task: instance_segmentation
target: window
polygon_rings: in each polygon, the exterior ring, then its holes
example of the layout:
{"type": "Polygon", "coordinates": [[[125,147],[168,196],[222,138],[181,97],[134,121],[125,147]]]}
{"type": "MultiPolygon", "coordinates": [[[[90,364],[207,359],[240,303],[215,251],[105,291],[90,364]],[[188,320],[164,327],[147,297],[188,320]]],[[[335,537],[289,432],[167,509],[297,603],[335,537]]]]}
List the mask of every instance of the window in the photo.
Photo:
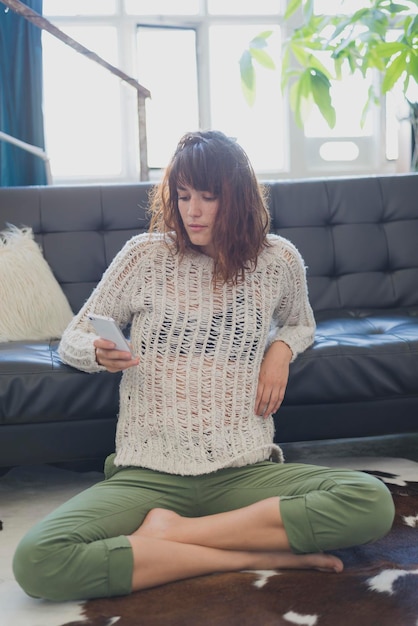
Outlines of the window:
{"type": "Polygon", "coordinates": [[[283,100],[280,90],[280,74],[278,69],[274,73],[261,67],[257,68],[257,92],[256,101],[253,107],[249,107],[243,97],[240,85],[240,80],[237,63],[243,51],[255,34],[270,29],[274,32],[269,45],[270,52],[275,58],[277,69],[280,55],[280,31],[278,26],[261,24],[254,33],[254,25],[212,25],[209,30],[209,53],[211,98],[211,117],[212,127],[224,130],[228,135],[236,137],[248,154],[256,170],[270,176],[284,169],[285,161],[285,138],[283,100]]]}
{"type": "Polygon", "coordinates": [[[340,170],[343,164],[347,171],[357,171],[378,166],[379,156],[374,136],[379,125],[379,111],[375,110],[369,111],[362,125],[363,109],[367,99],[367,93],[372,80],[371,74],[365,79],[357,75],[351,75],[347,74],[344,80],[334,82],[331,89],[331,97],[337,113],[335,126],[332,130],[314,107],[304,127],[304,133],[306,149],[310,159],[311,171],[321,170],[325,162],[329,169],[340,170]]]}
{"type": "MultiPolygon", "coordinates": [[[[334,88],[342,122],[332,131],[314,114],[303,130],[296,127],[287,100],[280,87],[280,65],[281,43],[290,25],[283,23],[284,0],[165,0],[43,0],[44,15],[63,31],[135,79],[151,91],[151,99],[146,100],[148,157],[152,178],[158,178],[169,159],[180,136],[185,132],[199,128],[216,128],[237,139],[247,152],[260,178],[312,176],[386,170],[391,164],[381,152],[379,128],[385,128],[378,113],[369,116],[365,126],[359,129],[359,110],[354,116],[355,104],[346,96],[361,87],[347,80],[334,88]],[[242,94],[239,73],[239,58],[251,39],[265,30],[271,31],[268,50],[275,62],[276,70],[268,70],[258,66],[256,71],[257,95],[255,105],[249,108],[242,94]]],[[[139,181],[139,159],[136,91],[97,64],[79,54],[48,33],[44,33],[44,104],[47,151],[50,157],[54,182],[139,181]]],[[[316,0],[316,10],[334,11],[338,0],[316,0]]],[[[392,145],[396,143],[396,131],[392,135],[392,145]]],[[[363,3],[352,0],[354,8],[363,3]]]]}
{"type": "Polygon", "coordinates": [[[46,16],[50,15],[61,16],[74,16],[109,15],[114,15],[116,11],[116,6],[117,0],[88,0],[88,3],[84,0],[43,0],[43,14],[46,16]]]}
{"type": "Polygon", "coordinates": [[[178,2],[173,2],[173,0],[125,0],[124,5],[126,13],[136,16],[140,15],[144,16],[149,15],[157,16],[158,15],[171,15],[174,13],[177,15],[195,15],[199,13],[199,8],[200,4],[199,0],[182,0],[178,2]]]}
{"type": "Polygon", "coordinates": [[[148,163],[151,169],[160,169],[166,166],[180,137],[186,132],[199,127],[198,89],[196,57],[196,33],[194,29],[149,27],[138,26],[137,35],[138,69],[138,80],[151,91],[152,97],[146,101],[147,122],[148,163]]]}
{"type": "MultiPolygon", "coordinates": [[[[209,100],[208,121],[199,125],[199,90],[196,51],[199,46],[199,34],[196,29],[149,26],[139,26],[137,39],[138,61],[138,81],[152,91],[152,97],[147,103],[147,129],[149,166],[155,169],[162,168],[166,165],[179,138],[187,131],[194,130],[200,126],[222,129],[227,135],[235,137],[249,154],[255,168],[268,174],[284,169],[284,131],[282,98],[278,88],[279,74],[273,77],[271,71],[259,71],[257,75],[258,85],[257,99],[254,107],[250,108],[243,98],[237,64],[242,52],[257,31],[268,26],[258,25],[255,32],[254,26],[230,24],[210,26],[208,30],[209,68],[208,84],[209,100]],[[160,51],[170,51],[164,55],[160,51]]],[[[279,51],[279,28],[273,26],[277,59],[279,51]]]]}
{"type": "Polygon", "coordinates": [[[208,10],[210,14],[227,15],[252,15],[256,14],[261,15],[273,15],[279,13],[280,3],[276,0],[257,0],[256,6],[254,6],[254,0],[208,0],[208,10]]]}
{"type": "MultiPolygon", "coordinates": [[[[45,83],[44,88],[44,108],[46,148],[51,161],[53,177],[60,179],[69,176],[78,178],[91,177],[119,177],[122,169],[121,123],[121,106],[118,79],[103,68],[91,61],[46,32],[43,37],[45,83]]],[[[83,26],[66,27],[66,33],[81,44],[94,49],[99,54],[112,64],[117,63],[117,33],[115,28],[108,26],[83,26]]]]}

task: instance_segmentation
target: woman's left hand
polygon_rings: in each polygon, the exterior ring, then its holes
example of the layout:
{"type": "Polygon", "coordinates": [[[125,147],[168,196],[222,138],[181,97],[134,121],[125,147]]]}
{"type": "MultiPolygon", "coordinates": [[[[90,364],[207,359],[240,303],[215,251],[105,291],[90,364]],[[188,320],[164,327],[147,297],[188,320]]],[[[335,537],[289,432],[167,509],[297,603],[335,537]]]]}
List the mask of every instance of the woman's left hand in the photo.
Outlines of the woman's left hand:
{"type": "Polygon", "coordinates": [[[255,410],[256,414],[265,418],[278,410],[284,398],[289,375],[289,366],[292,356],[292,350],[282,341],[274,341],[267,351],[262,362],[259,375],[258,385],[255,410]]]}

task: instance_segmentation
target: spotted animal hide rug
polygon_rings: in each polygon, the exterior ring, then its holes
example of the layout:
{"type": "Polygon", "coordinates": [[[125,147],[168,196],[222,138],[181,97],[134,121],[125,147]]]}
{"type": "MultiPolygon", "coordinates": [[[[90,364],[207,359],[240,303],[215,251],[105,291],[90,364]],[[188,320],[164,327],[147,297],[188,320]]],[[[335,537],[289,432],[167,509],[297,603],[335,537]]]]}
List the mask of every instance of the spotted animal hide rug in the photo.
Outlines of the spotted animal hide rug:
{"type": "Polygon", "coordinates": [[[418,483],[398,484],[389,484],[396,506],[396,518],[392,531],[383,539],[369,545],[334,552],[343,560],[346,569],[340,574],[326,573],[315,571],[258,571],[211,575],[175,583],[117,598],[92,600],[85,603],[83,609],[85,620],[68,623],[62,626],[331,626],[418,626],[418,483]]]}

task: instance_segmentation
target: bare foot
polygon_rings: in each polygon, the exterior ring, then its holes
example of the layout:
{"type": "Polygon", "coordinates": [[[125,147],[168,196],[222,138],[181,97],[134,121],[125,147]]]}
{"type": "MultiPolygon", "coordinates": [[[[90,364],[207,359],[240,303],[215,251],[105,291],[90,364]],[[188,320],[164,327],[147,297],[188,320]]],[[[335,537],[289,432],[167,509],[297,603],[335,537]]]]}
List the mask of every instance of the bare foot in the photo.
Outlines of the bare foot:
{"type": "MultiPolygon", "coordinates": [[[[340,573],[344,567],[342,561],[335,556],[322,553],[304,554],[299,555],[288,551],[260,551],[245,551],[249,560],[248,569],[315,569],[320,571],[340,573]]],[[[188,519],[183,517],[172,511],[164,509],[157,508],[151,510],[145,518],[142,524],[133,535],[173,541],[177,541],[176,530],[182,528],[188,519]]]]}
{"type": "Polygon", "coordinates": [[[300,555],[285,551],[283,552],[275,552],[270,555],[273,563],[272,569],[314,569],[325,572],[329,572],[340,573],[344,567],[342,561],[335,556],[321,553],[305,554],[300,555]]]}
{"type": "Polygon", "coordinates": [[[159,508],[155,508],[148,513],[140,527],[132,534],[137,535],[141,535],[151,537],[158,539],[166,539],[168,540],[172,538],[170,532],[174,527],[178,523],[185,519],[173,511],[159,508]]]}

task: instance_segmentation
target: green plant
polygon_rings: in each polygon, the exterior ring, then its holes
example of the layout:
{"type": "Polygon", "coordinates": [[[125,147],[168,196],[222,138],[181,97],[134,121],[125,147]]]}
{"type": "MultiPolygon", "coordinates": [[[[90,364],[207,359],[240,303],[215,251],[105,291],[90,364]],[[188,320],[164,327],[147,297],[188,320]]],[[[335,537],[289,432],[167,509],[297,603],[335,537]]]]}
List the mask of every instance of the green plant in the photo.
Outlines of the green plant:
{"type": "MultiPolygon", "coordinates": [[[[418,84],[418,0],[369,0],[369,7],[360,9],[351,15],[345,14],[327,16],[314,14],[314,0],[290,0],[284,17],[286,21],[298,11],[303,17],[303,24],[295,29],[284,43],[282,61],[282,89],[289,87],[290,102],[297,123],[301,127],[312,106],[316,105],[329,126],[333,128],[336,121],[336,114],[331,95],[332,80],[340,80],[346,75],[343,70],[348,67],[348,73],[360,72],[364,78],[373,69],[381,75],[380,92],[376,92],[373,82],[369,90],[363,113],[363,121],[372,102],[379,103],[380,95],[389,92],[396,84],[400,84],[405,97],[413,83],[418,84]],[[324,54],[329,59],[331,68],[324,60],[324,54]],[[389,30],[393,36],[388,38],[389,30]]],[[[254,60],[268,68],[275,64],[265,49],[271,33],[267,31],[254,38],[242,55],[240,65],[241,81],[246,99],[250,104],[254,101],[256,89],[254,60]]]]}

